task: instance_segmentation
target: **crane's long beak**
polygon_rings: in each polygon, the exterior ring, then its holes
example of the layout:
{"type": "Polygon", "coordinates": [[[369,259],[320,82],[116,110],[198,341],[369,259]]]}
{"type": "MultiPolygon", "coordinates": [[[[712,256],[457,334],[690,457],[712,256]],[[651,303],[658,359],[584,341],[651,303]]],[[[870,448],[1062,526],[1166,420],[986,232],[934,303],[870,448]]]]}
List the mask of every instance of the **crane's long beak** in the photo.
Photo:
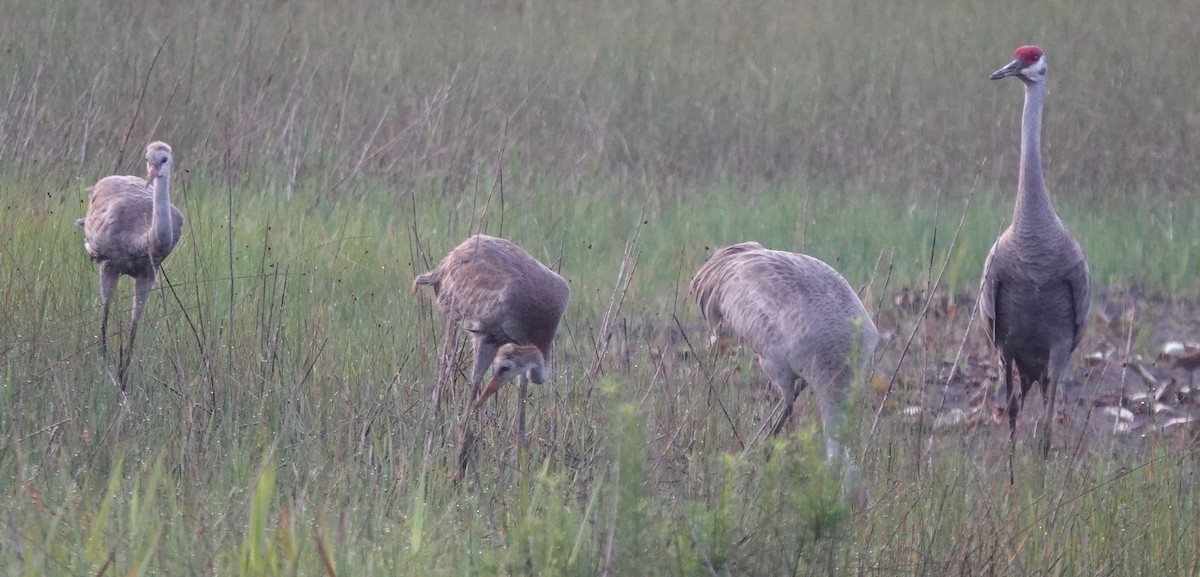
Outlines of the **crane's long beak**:
{"type": "Polygon", "coordinates": [[[157,177],[159,172],[158,167],[153,164],[148,163],[148,175],[147,182],[153,182],[157,177]]]}
{"type": "Polygon", "coordinates": [[[493,377],[489,382],[487,386],[480,395],[474,404],[474,408],[477,409],[485,403],[504,383],[504,382],[497,378],[493,377]]]}
{"type": "Polygon", "coordinates": [[[1023,69],[1021,60],[1017,59],[1000,69],[994,72],[990,77],[990,79],[994,80],[1016,75],[1023,69]]]}

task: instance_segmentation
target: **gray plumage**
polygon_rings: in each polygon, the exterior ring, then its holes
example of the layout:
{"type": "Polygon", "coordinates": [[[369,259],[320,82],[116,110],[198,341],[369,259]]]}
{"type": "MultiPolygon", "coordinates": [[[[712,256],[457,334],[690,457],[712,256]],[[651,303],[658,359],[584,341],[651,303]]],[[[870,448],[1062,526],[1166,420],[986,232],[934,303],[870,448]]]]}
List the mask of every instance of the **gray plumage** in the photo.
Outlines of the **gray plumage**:
{"type": "Polygon", "coordinates": [[[103,311],[102,316],[100,354],[105,367],[109,369],[107,349],[107,322],[112,296],[120,276],[126,274],[135,280],[135,289],[131,328],[120,357],[117,380],[124,391],[126,373],[139,322],[155,280],[157,268],[175,247],[182,233],[183,216],[170,201],[169,191],[171,159],[171,148],[163,142],[152,142],[146,149],[147,179],[131,176],[111,176],[101,179],[90,189],[88,210],[85,218],[76,220],[76,224],[83,227],[85,236],[85,249],[93,261],[98,263],[103,311]]]}
{"type": "Polygon", "coordinates": [[[1071,354],[1078,345],[1088,321],[1090,306],[1089,272],[1083,251],[1054,211],[1046,189],[1041,163],[1040,140],[1042,111],[1046,89],[1047,62],[1043,52],[1033,45],[1017,48],[1010,64],[992,74],[992,79],[1015,76],[1025,84],[1025,101],[1022,121],[1020,175],[1013,221],[995,242],[986,260],[981,284],[979,308],[985,331],[999,351],[1006,391],[1011,443],[1015,441],[1015,429],[1018,412],[1033,381],[1040,383],[1046,408],[1042,428],[1042,453],[1048,456],[1057,386],[1065,376],[1071,354]],[[1012,387],[1014,365],[1018,373],[1020,382],[1019,396],[1012,387]]]}
{"type": "MultiPolygon", "coordinates": [[[[422,286],[431,286],[436,296],[440,310],[473,336],[474,362],[471,384],[473,396],[478,396],[482,379],[501,347],[509,343],[536,347],[546,359],[552,359],[553,341],[561,318],[569,301],[570,290],[566,281],[517,245],[504,239],[480,234],[469,238],[449,253],[436,268],[417,277],[412,285],[414,293],[422,286]]],[[[534,382],[542,382],[539,375],[534,382]]]]}
{"type": "Polygon", "coordinates": [[[752,241],[721,248],[700,269],[690,283],[689,290],[714,334],[729,328],[744,340],[757,355],[761,367],[779,390],[784,411],[772,431],[778,433],[791,415],[796,397],[808,384],[814,388],[821,416],[828,459],[841,458],[839,438],[845,407],[854,379],[869,369],[878,339],[877,329],[854,290],[838,272],[821,260],[806,255],[767,249],[752,241]]]}

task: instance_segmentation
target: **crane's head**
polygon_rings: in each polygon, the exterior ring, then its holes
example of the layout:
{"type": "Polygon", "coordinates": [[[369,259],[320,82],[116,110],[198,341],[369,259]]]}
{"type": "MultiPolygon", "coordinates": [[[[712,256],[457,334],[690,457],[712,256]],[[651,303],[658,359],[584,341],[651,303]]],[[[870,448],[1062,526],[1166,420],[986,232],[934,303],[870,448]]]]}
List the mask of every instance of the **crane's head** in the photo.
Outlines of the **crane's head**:
{"type": "Polygon", "coordinates": [[[1012,76],[1016,76],[1026,83],[1031,84],[1044,82],[1047,72],[1047,64],[1045,54],[1038,46],[1026,45],[1016,49],[1013,54],[1014,60],[1004,67],[993,73],[990,77],[993,80],[1012,76]]]}
{"type": "Polygon", "coordinates": [[[169,145],[160,141],[156,141],[147,146],[145,158],[147,165],[148,176],[147,181],[149,182],[154,180],[160,175],[169,175],[172,149],[169,145]]]}
{"type": "Polygon", "coordinates": [[[475,407],[479,407],[504,384],[521,375],[526,375],[533,382],[539,384],[544,383],[545,363],[543,355],[536,346],[519,345],[510,343],[501,346],[497,352],[492,365],[492,377],[490,382],[475,402],[475,407]]]}

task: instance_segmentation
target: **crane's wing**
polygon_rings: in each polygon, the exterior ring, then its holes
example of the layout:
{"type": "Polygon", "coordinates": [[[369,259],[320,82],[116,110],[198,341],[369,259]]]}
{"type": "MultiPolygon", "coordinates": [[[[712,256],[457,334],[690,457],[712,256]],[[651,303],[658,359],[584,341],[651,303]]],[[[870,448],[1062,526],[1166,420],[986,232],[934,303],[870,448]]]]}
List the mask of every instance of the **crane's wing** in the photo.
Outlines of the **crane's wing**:
{"type": "Polygon", "coordinates": [[[996,343],[996,299],[998,292],[999,280],[992,265],[999,239],[992,246],[986,259],[981,282],[978,304],[978,308],[985,332],[992,343],[996,343]]]}
{"type": "Polygon", "coordinates": [[[1090,316],[1090,271],[1086,261],[1082,256],[1082,252],[1080,251],[1081,258],[1079,264],[1072,269],[1068,275],[1067,281],[1070,288],[1075,314],[1075,330],[1072,351],[1079,345],[1090,316]]]}
{"type": "Polygon", "coordinates": [[[178,208],[172,204],[170,207],[172,218],[173,241],[172,248],[176,245],[181,238],[184,222],[184,217],[178,208]]]}

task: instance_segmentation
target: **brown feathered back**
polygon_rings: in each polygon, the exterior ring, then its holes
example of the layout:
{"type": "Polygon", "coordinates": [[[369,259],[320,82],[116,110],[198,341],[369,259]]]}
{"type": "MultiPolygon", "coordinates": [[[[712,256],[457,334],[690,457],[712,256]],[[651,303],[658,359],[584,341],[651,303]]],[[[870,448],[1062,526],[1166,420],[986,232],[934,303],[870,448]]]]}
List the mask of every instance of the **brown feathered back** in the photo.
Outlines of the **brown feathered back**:
{"type": "Polygon", "coordinates": [[[570,290],[567,282],[520,247],[504,239],[481,234],[469,238],[449,253],[434,270],[418,276],[413,283],[414,292],[421,286],[431,286],[435,292],[440,310],[454,322],[472,334],[474,353],[473,386],[476,390],[500,346],[509,343],[535,346],[544,353],[547,362],[551,363],[554,337],[569,300],[570,290]]]}

